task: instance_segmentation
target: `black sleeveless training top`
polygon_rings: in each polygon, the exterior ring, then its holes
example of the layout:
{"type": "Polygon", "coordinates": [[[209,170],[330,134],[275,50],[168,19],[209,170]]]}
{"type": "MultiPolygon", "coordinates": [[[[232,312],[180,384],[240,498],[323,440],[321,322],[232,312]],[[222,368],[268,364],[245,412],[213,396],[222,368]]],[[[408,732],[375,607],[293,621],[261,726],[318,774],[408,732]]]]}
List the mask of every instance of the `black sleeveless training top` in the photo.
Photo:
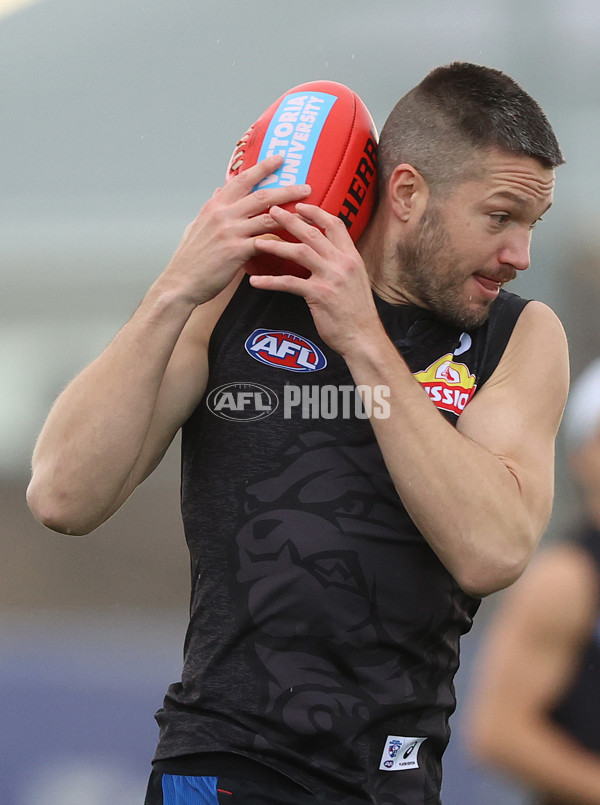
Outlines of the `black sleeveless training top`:
{"type": "MultiPolygon", "coordinates": [[[[291,778],[326,802],[432,805],[439,802],[441,757],[449,738],[448,720],[455,707],[453,679],[458,666],[459,637],[469,630],[480,601],[465,594],[429,547],[408,516],[388,475],[366,413],[370,405],[374,416],[386,415],[385,388],[374,389],[361,408],[347,364],[320,340],[305,301],[297,296],[253,289],[245,278],[215,328],[209,350],[211,371],[206,395],[182,430],[182,514],[191,557],[192,591],[182,681],[171,686],[157,717],[161,733],[155,760],[205,752],[228,752],[257,761],[291,778]]],[[[379,313],[390,337],[429,396],[451,425],[495,369],[526,301],[502,290],[486,324],[468,333],[442,323],[424,308],[393,306],[376,298],[379,313]]]]}

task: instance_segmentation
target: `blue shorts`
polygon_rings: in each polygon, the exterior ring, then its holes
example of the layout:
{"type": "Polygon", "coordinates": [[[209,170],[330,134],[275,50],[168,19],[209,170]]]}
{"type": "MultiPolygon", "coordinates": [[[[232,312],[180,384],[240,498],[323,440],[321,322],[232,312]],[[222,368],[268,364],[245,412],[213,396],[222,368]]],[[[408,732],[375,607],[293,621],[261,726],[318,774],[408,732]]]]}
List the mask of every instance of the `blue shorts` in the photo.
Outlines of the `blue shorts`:
{"type": "Polygon", "coordinates": [[[275,785],[271,781],[263,783],[253,780],[225,777],[204,776],[173,774],[153,770],[150,776],[145,802],[146,805],[314,805],[317,801],[314,796],[293,784],[288,787],[275,785]]]}

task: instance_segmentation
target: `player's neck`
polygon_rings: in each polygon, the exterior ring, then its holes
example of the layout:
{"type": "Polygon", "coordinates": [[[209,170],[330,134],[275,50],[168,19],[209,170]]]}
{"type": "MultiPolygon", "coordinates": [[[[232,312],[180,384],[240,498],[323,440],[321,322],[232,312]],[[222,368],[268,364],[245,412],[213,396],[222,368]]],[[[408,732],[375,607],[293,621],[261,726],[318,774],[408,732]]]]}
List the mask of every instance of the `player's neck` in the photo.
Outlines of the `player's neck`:
{"type": "Polygon", "coordinates": [[[398,282],[399,274],[397,262],[397,253],[394,245],[386,235],[386,230],[382,223],[381,218],[376,215],[372,220],[357,245],[366,266],[373,290],[381,299],[393,305],[419,304],[418,300],[410,298],[398,282]]]}

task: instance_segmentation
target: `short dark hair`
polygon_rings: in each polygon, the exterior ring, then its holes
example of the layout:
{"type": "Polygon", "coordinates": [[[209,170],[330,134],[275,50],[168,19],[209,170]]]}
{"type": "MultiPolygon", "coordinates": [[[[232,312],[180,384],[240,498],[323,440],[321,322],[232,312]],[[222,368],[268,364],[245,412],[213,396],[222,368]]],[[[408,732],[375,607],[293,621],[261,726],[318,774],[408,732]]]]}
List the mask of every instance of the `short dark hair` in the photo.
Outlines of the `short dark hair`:
{"type": "Polygon", "coordinates": [[[432,190],[442,192],[460,174],[464,177],[474,150],[483,150],[496,147],[512,153],[534,157],[545,167],[554,168],[565,162],[555,135],[540,105],[511,78],[499,70],[463,62],[456,62],[433,70],[398,102],[390,114],[381,132],[379,147],[380,190],[386,188],[395,166],[406,162],[420,171],[432,190]]]}

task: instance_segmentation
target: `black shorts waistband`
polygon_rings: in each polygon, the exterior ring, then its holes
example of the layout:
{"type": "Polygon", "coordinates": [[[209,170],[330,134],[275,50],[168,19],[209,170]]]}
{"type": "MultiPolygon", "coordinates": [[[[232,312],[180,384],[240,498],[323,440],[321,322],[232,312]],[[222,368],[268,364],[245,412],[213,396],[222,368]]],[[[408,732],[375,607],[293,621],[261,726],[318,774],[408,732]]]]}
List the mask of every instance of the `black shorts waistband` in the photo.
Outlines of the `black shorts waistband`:
{"type": "Polygon", "coordinates": [[[287,791],[308,794],[307,790],[302,786],[283,774],[259,762],[244,756],[228,752],[205,752],[178,756],[154,761],[153,770],[167,774],[190,776],[209,776],[251,780],[262,784],[277,786],[287,791]]]}

